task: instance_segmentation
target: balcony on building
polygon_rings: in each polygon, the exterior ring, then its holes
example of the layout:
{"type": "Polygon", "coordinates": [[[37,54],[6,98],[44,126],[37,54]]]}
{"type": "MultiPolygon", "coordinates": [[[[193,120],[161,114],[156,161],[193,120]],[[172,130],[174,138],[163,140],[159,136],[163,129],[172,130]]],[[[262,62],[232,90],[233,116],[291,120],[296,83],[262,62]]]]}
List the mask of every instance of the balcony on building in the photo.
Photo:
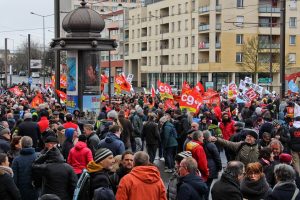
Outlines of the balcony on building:
{"type": "Polygon", "coordinates": [[[166,24],[161,24],[160,27],[160,33],[162,34],[169,33],[169,23],[164,23],[166,24]]]}
{"type": "Polygon", "coordinates": [[[200,24],[199,27],[199,32],[206,31],[208,31],[210,28],[209,24],[200,24]]]}
{"type": "Polygon", "coordinates": [[[202,64],[209,63],[209,59],[207,58],[199,58],[198,60],[198,64],[202,64]]]}
{"type": "Polygon", "coordinates": [[[219,4],[218,6],[217,4],[215,9],[217,14],[221,14],[222,8],[223,7],[219,4]]]}
{"type": "Polygon", "coordinates": [[[164,7],[166,8],[161,8],[160,11],[160,18],[168,17],[169,15],[169,7],[164,7]]]}
{"type": "Polygon", "coordinates": [[[259,9],[259,13],[280,13],[280,7],[273,7],[270,5],[262,5],[264,6],[259,6],[258,11],[259,9]]]}
{"type": "Polygon", "coordinates": [[[169,49],[169,39],[163,39],[165,40],[161,40],[160,43],[160,48],[163,49],[169,49]]]}
{"type": "Polygon", "coordinates": [[[203,51],[210,49],[209,48],[209,42],[205,41],[200,41],[198,45],[199,52],[200,50],[203,51]]]}
{"type": "Polygon", "coordinates": [[[264,49],[279,49],[280,47],[280,43],[271,43],[273,44],[267,43],[259,43],[259,48],[264,49]]]}
{"type": "Polygon", "coordinates": [[[141,29],[141,37],[146,37],[147,35],[147,27],[145,27],[141,29]]]}
{"type": "Polygon", "coordinates": [[[204,6],[199,7],[198,13],[201,15],[208,14],[210,10],[210,6],[208,5],[204,6]]]}
{"type": "Polygon", "coordinates": [[[217,49],[221,49],[221,43],[220,42],[216,42],[215,45],[216,50],[217,49]]]}
{"type": "Polygon", "coordinates": [[[216,23],[216,30],[219,31],[220,31],[222,26],[221,27],[221,23],[216,23]]]}

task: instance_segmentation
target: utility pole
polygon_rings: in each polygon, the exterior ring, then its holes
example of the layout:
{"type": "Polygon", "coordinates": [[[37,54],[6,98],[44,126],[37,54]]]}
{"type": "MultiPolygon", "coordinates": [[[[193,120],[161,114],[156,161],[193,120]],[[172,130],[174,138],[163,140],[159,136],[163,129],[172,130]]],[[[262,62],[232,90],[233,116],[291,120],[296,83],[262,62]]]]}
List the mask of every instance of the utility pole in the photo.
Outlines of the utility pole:
{"type": "MultiPolygon", "coordinates": [[[[59,38],[60,36],[60,1],[58,0],[54,0],[54,16],[55,34],[55,38],[59,38]]],[[[54,61],[55,69],[55,89],[60,90],[60,52],[59,50],[55,50],[54,52],[55,62],[54,61]]],[[[56,93],[56,98],[57,102],[60,102],[59,94],[58,96],[56,93]]]]}
{"type": "MultiPolygon", "coordinates": [[[[109,64],[108,71],[109,69],[108,73],[109,71],[109,78],[108,87],[109,103],[110,106],[111,102],[111,52],[109,49],[109,61],[108,59],[109,64]]],[[[111,39],[111,29],[108,28],[108,38],[111,39]]]]}
{"type": "MultiPolygon", "coordinates": [[[[28,79],[30,79],[31,75],[30,65],[31,53],[31,44],[30,46],[31,40],[30,42],[31,38],[30,34],[28,34],[28,79]]],[[[30,82],[29,85],[29,93],[30,95],[31,86],[30,82]]]]}
{"type": "Polygon", "coordinates": [[[269,62],[270,66],[270,79],[271,81],[269,90],[271,90],[271,86],[273,83],[273,70],[272,61],[273,63],[272,58],[272,42],[273,44],[272,35],[273,20],[272,16],[273,12],[273,6],[271,6],[271,18],[270,23],[271,21],[270,26],[270,45],[269,43],[270,47],[269,45],[270,51],[270,64],[269,62]]]}
{"type": "Polygon", "coordinates": [[[285,56],[285,38],[286,34],[285,31],[286,27],[285,23],[286,17],[286,0],[281,0],[281,6],[280,10],[281,14],[280,20],[280,76],[281,88],[280,95],[281,93],[281,98],[284,98],[285,94],[285,56]]]}
{"type": "Polygon", "coordinates": [[[8,38],[5,38],[5,67],[4,71],[5,75],[4,73],[5,76],[4,77],[5,79],[4,86],[7,87],[7,69],[8,61],[7,46],[7,42],[8,38]]]}

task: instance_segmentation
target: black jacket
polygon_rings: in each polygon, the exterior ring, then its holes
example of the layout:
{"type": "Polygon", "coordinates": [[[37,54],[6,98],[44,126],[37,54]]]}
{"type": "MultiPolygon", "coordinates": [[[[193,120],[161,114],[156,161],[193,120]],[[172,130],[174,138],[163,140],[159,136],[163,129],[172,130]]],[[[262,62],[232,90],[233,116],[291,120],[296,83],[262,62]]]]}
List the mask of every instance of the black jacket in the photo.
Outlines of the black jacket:
{"type": "MultiPolygon", "coordinates": [[[[288,200],[292,199],[292,197],[295,191],[296,187],[297,186],[293,183],[288,182],[286,183],[282,183],[275,185],[272,192],[265,200],[288,200]]],[[[300,192],[299,192],[295,199],[296,200],[300,200],[300,192]]]]}
{"type": "Polygon", "coordinates": [[[37,156],[36,155],[34,148],[26,148],[22,149],[19,156],[15,158],[12,164],[12,168],[14,173],[14,177],[13,177],[16,184],[20,191],[23,200],[32,199],[32,200],[37,199],[38,195],[36,190],[35,189],[32,184],[32,164],[35,160],[37,156]]]}
{"type": "Polygon", "coordinates": [[[290,146],[291,150],[295,151],[296,152],[300,152],[300,127],[298,128],[297,128],[293,126],[290,130],[290,135],[291,139],[290,142],[290,146]]]}
{"type": "Polygon", "coordinates": [[[21,200],[21,196],[19,190],[15,184],[12,177],[8,174],[1,170],[0,171],[0,199],[3,200],[21,200]]]}
{"type": "Polygon", "coordinates": [[[207,185],[204,183],[200,176],[199,176],[195,174],[189,174],[185,176],[180,178],[177,187],[177,199],[180,200],[200,200],[204,199],[204,196],[208,191],[207,185]]]}
{"type": "Polygon", "coordinates": [[[53,148],[38,158],[33,165],[33,175],[36,176],[35,179],[41,178],[43,179],[42,190],[42,194],[55,194],[63,200],[67,200],[72,199],[74,191],[77,181],[77,177],[73,169],[69,164],[65,163],[63,157],[60,152],[57,148],[53,148]]]}
{"type": "Polygon", "coordinates": [[[160,137],[159,133],[158,126],[155,122],[151,121],[148,121],[144,124],[142,134],[142,139],[143,141],[146,140],[146,144],[149,145],[158,145],[160,141],[160,137]]]}
{"type": "Polygon", "coordinates": [[[20,136],[28,136],[32,138],[33,142],[33,147],[36,148],[38,147],[38,142],[40,141],[41,135],[39,129],[39,128],[36,122],[31,121],[31,119],[26,119],[19,125],[19,129],[18,134],[20,136]]]}
{"type": "Polygon", "coordinates": [[[205,141],[203,146],[205,151],[208,165],[209,171],[209,178],[214,178],[212,179],[218,178],[218,172],[222,170],[222,164],[220,156],[218,149],[214,143],[209,142],[205,141]]]}
{"type": "Polygon", "coordinates": [[[10,146],[9,139],[8,141],[5,137],[1,136],[0,137],[0,153],[6,153],[10,150],[10,146]]]}
{"type": "Polygon", "coordinates": [[[119,120],[120,124],[118,125],[121,125],[123,130],[122,131],[121,135],[121,139],[124,143],[126,149],[130,147],[130,141],[132,141],[133,137],[133,127],[130,121],[124,117],[120,117],[119,120]]]}
{"type": "Polygon", "coordinates": [[[223,173],[220,180],[217,181],[213,186],[211,190],[212,200],[242,200],[243,198],[240,188],[239,182],[232,177],[231,175],[224,173],[223,173]]]}
{"type": "Polygon", "coordinates": [[[254,181],[256,182],[250,180],[246,177],[242,180],[241,185],[241,191],[243,195],[244,198],[250,200],[259,200],[263,199],[269,195],[272,191],[267,182],[265,177],[263,176],[258,181],[254,181]]]}

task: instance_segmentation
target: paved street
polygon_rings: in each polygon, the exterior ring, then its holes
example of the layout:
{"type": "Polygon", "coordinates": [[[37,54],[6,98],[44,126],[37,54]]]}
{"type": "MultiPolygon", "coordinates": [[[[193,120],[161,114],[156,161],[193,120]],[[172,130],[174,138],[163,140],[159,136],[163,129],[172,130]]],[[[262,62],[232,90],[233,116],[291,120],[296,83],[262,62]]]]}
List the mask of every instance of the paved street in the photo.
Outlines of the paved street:
{"type": "MultiPolygon", "coordinates": [[[[15,84],[21,83],[23,82],[28,83],[28,78],[29,77],[25,76],[12,75],[12,82],[11,80],[12,84],[16,83],[15,84]]],[[[39,77],[41,78],[32,78],[32,86],[35,86],[37,84],[42,84],[43,82],[43,77],[39,77]]],[[[45,83],[49,83],[50,79],[49,77],[45,77],[45,83]]],[[[7,82],[8,80],[8,85],[10,85],[10,77],[8,74],[7,82]]]]}

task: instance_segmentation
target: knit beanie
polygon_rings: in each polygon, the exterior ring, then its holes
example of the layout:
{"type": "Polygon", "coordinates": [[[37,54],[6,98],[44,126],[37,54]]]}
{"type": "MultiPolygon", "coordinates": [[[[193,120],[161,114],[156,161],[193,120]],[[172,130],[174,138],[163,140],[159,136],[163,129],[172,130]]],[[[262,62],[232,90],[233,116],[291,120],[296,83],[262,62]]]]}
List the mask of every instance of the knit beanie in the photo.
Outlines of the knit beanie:
{"type": "Polygon", "coordinates": [[[255,130],[251,129],[247,129],[249,128],[245,129],[244,129],[246,137],[248,135],[250,135],[256,139],[257,141],[258,137],[258,134],[255,130]]]}
{"type": "Polygon", "coordinates": [[[97,163],[98,163],[106,158],[111,155],[113,155],[112,151],[106,148],[101,148],[99,149],[95,152],[94,160],[96,164],[97,163]]]}
{"type": "Polygon", "coordinates": [[[284,163],[290,165],[292,160],[292,156],[289,154],[285,153],[281,153],[279,156],[280,163],[284,163]]]}

